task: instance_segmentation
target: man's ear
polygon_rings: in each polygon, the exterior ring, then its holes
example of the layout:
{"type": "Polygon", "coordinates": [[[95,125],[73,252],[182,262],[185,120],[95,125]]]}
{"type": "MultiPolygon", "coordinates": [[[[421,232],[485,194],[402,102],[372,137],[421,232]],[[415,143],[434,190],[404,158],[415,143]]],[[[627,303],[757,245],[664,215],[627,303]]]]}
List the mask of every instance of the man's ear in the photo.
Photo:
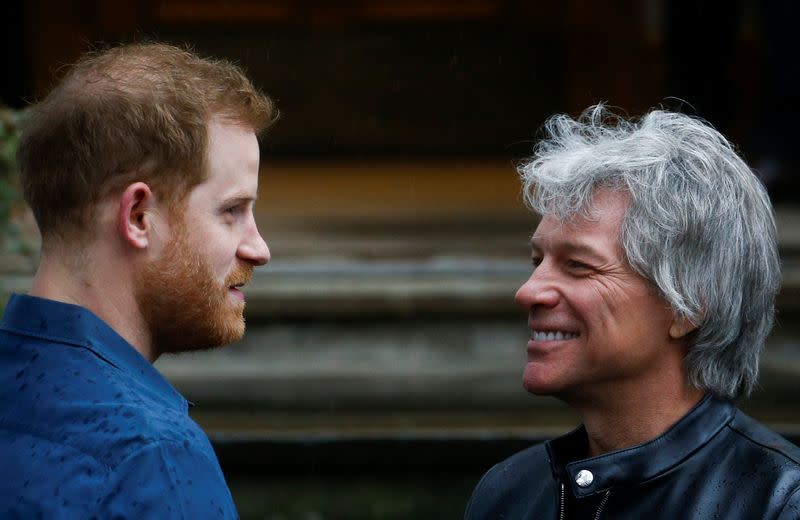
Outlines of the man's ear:
{"type": "Polygon", "coordinates": [[[698,327],[685,317],[681,316],[675,316],[669,330],[670,339],[681,339],[698,328],[698,327]]]}
{"type": "Polygon", "coordinates": [[[119,208],[117,224],[120,237],[128,244],[138,249],[143,249],[149,246],[153,230],[153,216],[152,212],[156,205],[155,197],[148,185],[143,182],[135,182],[126,187],[119,199],[119,208]]]}

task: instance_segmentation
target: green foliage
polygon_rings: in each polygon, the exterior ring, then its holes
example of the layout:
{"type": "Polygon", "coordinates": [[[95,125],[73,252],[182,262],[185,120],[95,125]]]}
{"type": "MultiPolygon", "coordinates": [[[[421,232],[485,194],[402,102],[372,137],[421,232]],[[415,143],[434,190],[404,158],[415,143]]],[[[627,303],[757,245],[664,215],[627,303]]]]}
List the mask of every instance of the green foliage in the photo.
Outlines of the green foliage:
{"type": "MultiPolygon", "coordinates": [[[[6,253],[30,256],[33,252],[31,247],[14,220],[15,212],[21,209],[24,205],[19,187],[19,178],[16,163],[16,153],[20,138],[21,129],[28,117],[28,111],[16,111],[0,106],[0,254],[6,253]]],[[[4,290],[0,289],[0,313],[2,313],[8,296],[4,290]]]]}
{"type": "Polygon", "coordinates": [[[15,210],[23,204],[19,188],[18,171],[16,165],[16,152],[19,142],[21,130],[28,116],[28,112],[24,110],[18,111],[0,107],[0,246],[6,252],[20,254],[31,254],[30,248],[12,218],[15,210]]]}

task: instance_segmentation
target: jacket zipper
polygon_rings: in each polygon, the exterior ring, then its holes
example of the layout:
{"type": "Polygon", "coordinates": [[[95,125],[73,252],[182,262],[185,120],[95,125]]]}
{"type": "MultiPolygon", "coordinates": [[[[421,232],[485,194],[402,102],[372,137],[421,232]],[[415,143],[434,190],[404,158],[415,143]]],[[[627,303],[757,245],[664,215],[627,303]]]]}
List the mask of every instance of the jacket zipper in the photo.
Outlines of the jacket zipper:
{"type": "MultiPolygon", "coordinates": [[[[610,489],[609,489],[604,496],[599,505],[595,515],[594,520],[599,520],[602,512],[608,500],[610,493],[610,489]]],[[[563,489],[563,483],[562,485],[562,491],[563,489]]]]}
{"type": "Polygon", "coordinates": [[[565,516],[565,486],[563,482],[561,482],[560,489],[560,493],[559,520],[564,520],[565,516]]]}

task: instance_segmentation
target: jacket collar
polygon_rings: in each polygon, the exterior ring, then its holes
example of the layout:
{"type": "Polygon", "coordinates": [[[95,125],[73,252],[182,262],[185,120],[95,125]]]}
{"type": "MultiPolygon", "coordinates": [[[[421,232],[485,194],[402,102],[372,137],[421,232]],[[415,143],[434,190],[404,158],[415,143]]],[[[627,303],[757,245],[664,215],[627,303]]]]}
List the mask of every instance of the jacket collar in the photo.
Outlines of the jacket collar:
{"type": "Polygon", "coordinates": [[[583,426],[546,444],[554,474],[571,486],[574,496],[579,498],[603,492],[614,486],[640,483],[664,473],[679,464],[712,439],[734,417],[736,410],[731,402],[717,397],[709,393],[679,421],[662,435],[644,444],[586,459],[575,460],[575,455],[587,452],[587,435],[583,426]],[[582,487],[577,484],[578,473],[585,470],[591,472],[593,480],[588,486],[582,487]]]}
{"type": "Polygon", "coordinates": [[[105,322],[89,310],[80,306],[27,295],[13,294],[7,304],[0,329],[12,333],[70,345],[87,349],[107,363],[122,371],[168,402],[182,410],[187,410],[188,403],[153,366],[140,353],[105,322]]]}

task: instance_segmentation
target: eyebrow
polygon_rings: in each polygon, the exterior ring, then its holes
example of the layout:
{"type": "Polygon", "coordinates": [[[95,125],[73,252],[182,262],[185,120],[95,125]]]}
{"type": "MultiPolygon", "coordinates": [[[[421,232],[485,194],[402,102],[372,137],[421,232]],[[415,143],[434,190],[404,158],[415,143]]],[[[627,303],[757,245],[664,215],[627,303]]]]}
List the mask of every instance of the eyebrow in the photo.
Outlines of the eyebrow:
{"type": "Polygon", "coordinates": [[[255,197],[248,195],[235,194],[231,196],[226,197],[221,200],[221,205],[226,205],[239,204],[251,202],[255,202],[257,199],[257,194],[255,197]]]}
{"type": "MultiPolygon", "coordinates": [[[[556,243],[556,249],[558,249],[570,253],[579,255],[602,262],[607,260],[605,257],[593,248],[587,245],[568,241],[560,241],[556,243]]],[[[543,250],[537,237],[533,236],[531,239],[531,246],[533,251],[540,254],[543,250]]]]}

